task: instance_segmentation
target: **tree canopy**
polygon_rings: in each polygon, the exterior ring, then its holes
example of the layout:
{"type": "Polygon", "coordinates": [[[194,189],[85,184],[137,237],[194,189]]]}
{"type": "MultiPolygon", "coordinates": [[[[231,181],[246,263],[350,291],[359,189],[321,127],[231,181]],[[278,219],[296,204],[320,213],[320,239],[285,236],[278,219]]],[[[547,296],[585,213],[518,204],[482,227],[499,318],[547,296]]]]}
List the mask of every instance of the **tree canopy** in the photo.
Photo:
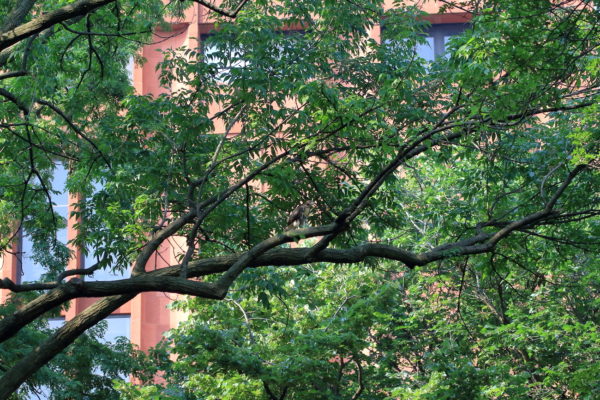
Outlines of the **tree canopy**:
{"type": "Polygon", "coordinates": [[[32,240],[34,257],[46,270],[38,282],[0,281],[0,287],[14,292],[0,319],[0,398],[7,398],[25,382],[35,382],[54,357],[67,357],[67,346],[85,346],[83,333],[141,292],[160,291],[192,296],[176,305],[191,315],[149,359],[137,353],[139,367],[151,361],[162,369],[166,384],[140,387],[120,383],[119,391],[130,398],[298,399],[597,398],[600,387],[588,378],[600,372],[598,245],[600,241],[598,88],[599,84],[599,15],[596,1],[440,1],[441,8],[468,12],[472,18],[465,32],[448,40],[446,54],[431,61],[419,57],[414,48],[425,43],[429,24],[418,6],[399,2],[387,10],[379,0],[264,0],[207,2],[217,23],[200,48],[166,49],[159,70],[165,93],[155,96],[134,93],[125,66],[140,47],[152,40],[151,30],[181,15],[192,1],[117,0],[40,1],[3,1],[0,24],[0,249],[8,251],[20,231],[32,240]],[[81,270],[66,270],[70,249],[55,237],[66,222],[53,208],[52,194],[66,189],[52,185],[59,164],[67,168],[66,190],[77,194],[77,234],[71,244],[97,256],[97,262],[81,270]],[[78,297],[101,297],[99,301],[49,335],[32,337],[32,331],[46,315],[78,297]],[[156,271],[145,267],[159,248],[184,241],[179,263],[156,271]],[[287,213],[306,201],[315,201],[306,226],[286,231],[287,213]],[[129,271],[127,279],[89,282],[85,277],[100,269],[129,271]],[[177,353],[176,363],[162,352],[177,353]],[[381,26],[381,41],[371,34],[381,26]]]}

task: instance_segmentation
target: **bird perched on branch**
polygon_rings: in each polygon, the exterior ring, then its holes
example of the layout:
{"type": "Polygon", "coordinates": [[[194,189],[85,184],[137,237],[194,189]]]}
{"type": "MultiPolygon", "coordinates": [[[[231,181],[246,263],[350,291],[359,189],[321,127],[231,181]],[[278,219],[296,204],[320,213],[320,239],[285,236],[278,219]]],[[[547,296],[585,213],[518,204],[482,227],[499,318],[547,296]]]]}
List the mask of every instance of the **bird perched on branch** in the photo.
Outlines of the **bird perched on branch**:
{"type": "Polygon", "coordinates": [[[288,227],[287,225],[286,230],[296,229],[301,227],[306,226],[308,216],[312,207],[314,207],[315,203],[312,199],[297,206],[289,215],[287,221],[288,227]]]}

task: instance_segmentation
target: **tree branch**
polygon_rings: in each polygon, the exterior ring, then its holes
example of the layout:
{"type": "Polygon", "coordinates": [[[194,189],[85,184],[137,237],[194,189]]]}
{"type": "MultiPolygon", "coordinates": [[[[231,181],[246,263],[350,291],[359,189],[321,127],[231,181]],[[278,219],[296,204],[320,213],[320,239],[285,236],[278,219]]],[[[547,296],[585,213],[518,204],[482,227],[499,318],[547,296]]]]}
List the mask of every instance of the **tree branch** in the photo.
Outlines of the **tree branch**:
{"type": "Polygon", "coordinates": [[[16,71],[12,72],[8,72],[1,74],[0,75],[0,80],[2,80],[15,77],[24,76],[28,74],[27,71],[16,71]]]}
{"type": "Polygon", "coordinates": [[[91,145],[93,149],[97,152],[104,161],[109,169],[111,168],[110,162],[106,156],[102,153],[95,143],[84,134],[62,110],[50,102],[45,100],[38,99],[36,101],[37,103],[48,107],[51,109],[63,119],[75,133],[91,145]]]}
{"type": "Polygon", "coordinates": [[[39,16],[26,23],[20,25],[0,34],[0,51],[7,48],[16,43],[28,37],[36,34],[56,24],[70,19],[79,16],[85,15],[105,5],[112,3],[117,0],[79,0],[74,3],[66,5],[60,8],[39,16]]]}
{"type": "Polygon", "coordinates": [[[357,400],[360,396],[364,390],[363,373],[362,365],[361,365],[359,359],[358,361],[355,356],[351,359],[356,366],[357,368],[357,379],[358,387],[357,389],[351,398],[351,400],[357,400]]]}
{"type": "MultiPolygon", "coordinates": [[[[198,277],[225,272],[216,285],[199,282],[184,283],[184,279],[164,281],[152,277],[180,276],[182,265],[177,265],[146,273],[137,280],[111,281],[108,285],[104,282],[83,282],[75,284],[70,282],[59,286],[54,290],[33,300],[11,316],[0,321],[0,342],[12,337],[24,326],[50,309],[76,297],[88,297],[147,291],[170,291],[215,299],[223,299],[229,287],[245,268],[271,265],[278,266],[298,265],[316,262],[347,263],[358,263],[369,257],[373,257],[400,261],[409,268],[426,265],[439,260],[468,255],[485,253],[494,249],[498,242],[514,231],[534,227],[561,215],[552,208],[568,186],[579,173],[585,170],[586,166],[582,164],[573,170],[542,211],[530,214],[518,220],[503,224],[503,227],[495,232],[486,233],[482,232],[472,237],[438,246],[426,252],[417,254],[393,246],[369,243],[346,249],[324,249],[314,255],[314,248],[274,249],[278,245],[300,238],[320,236],[326,234],[336,228],[335,224],[289,231],[265,240],[243,254],[235,254],[193,261],[189,263],[188,277],[198,277]]],[[[185,218],[180,218],[176,225],[171,224],[161,231],[165,238],[177,231],[176,227],[185,223],[185,218]]],[[[9,289],[18,287],[10,282],[0,281],[9,289]]],[[[154,252],[148,250],[147,257],[154,252]]]]}
{"type": "Polygon", "coordinates": [[[0,88],[0,96],[2,96],[13,103],[22,111],[24,115],[28,115],[29,113],[29,108],[17,98],[17,97],[7,90],[3,88],[0,88]]]}
{"type": "Polygon", "coordinates": [[[6,399],[25,381],[39,369],[69,345],[74,342],[76,338],[83,334],[89,328],[108,316],[119,307],[135,297],[135,293],[130,295],[116,296],[104,298],[86,309],[71,320],[67,322],[42,344],[25,356],[4,374],[0,379],[0,399],[6,399]]]}
{"type": "Polygon", "coordinates": [[[18,1],[15,7],[5,18],[0,29],[0,33],[3,33],[13,29],[17,26],[22,23],[22,22],[33,6],[36,0],[22,0],[18,1]]]}
{"type": "Polygon", "coordinates": [[[249,0],[241,0],[237,7],[231,12],[225,10],[221,8],[216,6],[209,2],[204,0],[191,0],[197,3],[204,6],[212,11],[224,16],[231,18],[236,18],[238,14],[248,1],[249,0]]]}

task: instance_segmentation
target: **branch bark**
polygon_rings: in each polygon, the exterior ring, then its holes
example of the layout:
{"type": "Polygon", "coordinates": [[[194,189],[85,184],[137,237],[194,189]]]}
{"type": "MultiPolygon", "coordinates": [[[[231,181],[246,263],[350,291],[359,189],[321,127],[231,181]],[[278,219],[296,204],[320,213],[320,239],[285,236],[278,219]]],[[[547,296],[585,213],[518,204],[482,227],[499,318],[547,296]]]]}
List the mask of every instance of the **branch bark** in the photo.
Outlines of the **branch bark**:
{"type": "Polygon", "coordinates": [[[0,51],[5,49],[16,43],[26,38],[36,34],[58,23],[80,16],[85,15],[101,7],[117,0],[79,0],[74,3],[66,5],[60,8],[35,18],[30,21],[12,28],[0,34],[0,51]]]}
{"type": "Polygon", "coordinates": [[[0,28],[0,33],[8,31],[15,28],[17,26],[22,23],[22,22],[33,6],[36,0],[20,0],[17,4],[13,10],[6,16],[0,28]]]}

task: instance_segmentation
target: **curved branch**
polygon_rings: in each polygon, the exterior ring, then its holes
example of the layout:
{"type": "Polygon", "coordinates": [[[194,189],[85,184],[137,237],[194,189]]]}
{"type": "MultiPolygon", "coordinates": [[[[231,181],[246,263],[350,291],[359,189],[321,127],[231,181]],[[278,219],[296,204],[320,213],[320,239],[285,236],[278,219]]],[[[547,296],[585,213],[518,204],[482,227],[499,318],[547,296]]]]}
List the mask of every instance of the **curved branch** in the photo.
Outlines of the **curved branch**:
{"type": "Polygon", "coordinates": [[[13,103],[22,111],[24,115],[28,115],[29,113],[29,108],[13,94],[7,90],[3,88],[0,88],[0,95],[13,103]]]}
{"type": "Polygon", "coordinates": [[[322,227],[296,230],[285,232],[267,239],[259,243],[239,257],[219,280],[216,286],[224,298],[229,288],[241,273],[248,267],[250,263],[261,255],[274,248],[282,244],[290,242],[298,239],[319,236],[330,233],[336,228],[336,224],[331,224],[322,227]]]}
{"type": "Polygon", "coordinates": [[[23,76],[27,75],[29,73],[26,71],[15,71],[13,72],[8,72],[1,74],[0,75],[0,80],[23,76]]]}
{"type": "Polygon", "coordinates": [[[365,386],[364,387],[363,376],[363,371],[362,366],[359,360],[358,361],[355,356],[351,359],[356,366],[357,368],[357,379],[358,387],[357,389],[351,398],[351,400],[357,400],[360,396],[364,390],[365,386]]]}

